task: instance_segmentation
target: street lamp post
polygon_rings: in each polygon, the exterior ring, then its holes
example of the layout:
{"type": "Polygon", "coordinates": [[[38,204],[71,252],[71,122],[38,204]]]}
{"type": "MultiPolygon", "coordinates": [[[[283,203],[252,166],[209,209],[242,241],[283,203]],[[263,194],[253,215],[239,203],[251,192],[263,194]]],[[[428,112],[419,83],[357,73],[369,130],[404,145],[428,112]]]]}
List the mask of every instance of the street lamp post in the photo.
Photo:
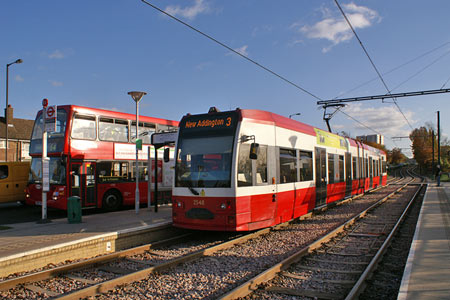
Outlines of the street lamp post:
{"type": "MultiPolygon", "coordinates": [[[[138,140],[139,134],[138,128],[139,122],[139,110],[138,105],[143,96],[147,94],[146,92],[134,91],[130,91],[132,92],[128,92],[128,93],[136,103],[136,141],[138,140]]],[[[138,157],[138,148],[136,143],[136,155],[135,176],[136,180],[135,199],[135,210],[137,215],[139,212],[139,198],[140,200],[139,193],[139,178],[138,157]]]]}
{"type": "Polygon", "coordinates": [[[301,113],[294,113],[296,114],[291,114],[290,113],[289,118],[292,118],[292,116],[299,115],[301,115],[301,113]]]}
{"type": "Polygon", "coordinates": [[[5,161],[8,161],[8,126],[9,122],[8,117],[8,89],[9,83],[8,85],[9,77],[9,66],[17,63],[18,64],[22,63],[24,61],[21,59],[17,59],[17,60],[13,62],[6,65],[6,107],[5,112],[6,132],[6,142],[5,157],[5,161]]]}

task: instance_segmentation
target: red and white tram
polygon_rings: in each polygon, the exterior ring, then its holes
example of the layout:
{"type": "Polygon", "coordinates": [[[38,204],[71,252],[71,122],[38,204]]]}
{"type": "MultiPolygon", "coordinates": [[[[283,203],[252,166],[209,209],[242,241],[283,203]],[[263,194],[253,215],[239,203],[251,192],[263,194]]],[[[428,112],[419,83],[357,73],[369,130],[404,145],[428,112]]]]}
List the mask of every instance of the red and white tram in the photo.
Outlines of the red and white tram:
{"type": "Polygon", "coordinates": [[[173,225],[178,227],[205,230],[236,231],[246,231],[275,225],[303,215],[314,209],[385,184],[387,179],[386,166],[386,156],[384,152],[355,140],[342,137],[273,113],[257,110],[240,110],[220,112],[213,108],[206,114],[184,116],[180,122],[176,153],[175,181],[172,193],[173,207],[173,225]]]}

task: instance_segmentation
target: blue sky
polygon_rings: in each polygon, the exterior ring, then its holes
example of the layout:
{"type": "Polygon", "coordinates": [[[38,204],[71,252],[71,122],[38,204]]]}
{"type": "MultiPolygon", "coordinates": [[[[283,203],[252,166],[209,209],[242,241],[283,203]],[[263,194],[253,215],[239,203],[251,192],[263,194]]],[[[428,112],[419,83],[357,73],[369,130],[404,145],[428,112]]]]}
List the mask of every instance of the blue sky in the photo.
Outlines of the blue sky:
{"type": "MultiPolygon", "coordinates": [[[[43,98],[48,98],[51,105],[73,104],[134,113],[134,104],[127,91],[142,90],[148,93],[140,103],[141,114],[177,120],[187,113],[204,113],[211,105],[223,110],[239,108],[268,110],[282,115],[301,114],[292,118],[324,129],[323,112],[316,104],[318,100],[153,9],[139,0],[90,1],[86,0],[72,1],[57,0],[25,1],[3,0],[0,4],[0,82],[0,107],[5,107],[5,65],[20,58],[25,62],[9,67],[9,101],[16,117],[34,119],[43,98]]],[[[148,0],[153,4],[183,20],[282,76],[323,100],[339,97],[350,97],[385,94],[386,90],[363,50],[345,22],[334,1],[287,0],[281,1],[253,0],[240,1],[198,0],[148,0]]],[[[406,0],[388,1],[372,0],[340,1],[341,5],[392,93],[450,88],[450,17],[450,0],[406,0]]],[[[388,137],[405,136],[412,130],[393,102],[379,100],[348,104],[343,110],[346,114],[336,113],[330,122],[334,131],[347,131],[351,136],[375,133],[348,117],[348,115],[385,136],[387,148],[400,147],[408,156],[410,141],[405,139],[394,142],[388,137]]],[[[450,133],[449,104],[450,94],[397,98],[398,106],[414,129],[428,122],[436,125],[436,111],[441,111],[441,126],[444,138],[450,133]]]]}

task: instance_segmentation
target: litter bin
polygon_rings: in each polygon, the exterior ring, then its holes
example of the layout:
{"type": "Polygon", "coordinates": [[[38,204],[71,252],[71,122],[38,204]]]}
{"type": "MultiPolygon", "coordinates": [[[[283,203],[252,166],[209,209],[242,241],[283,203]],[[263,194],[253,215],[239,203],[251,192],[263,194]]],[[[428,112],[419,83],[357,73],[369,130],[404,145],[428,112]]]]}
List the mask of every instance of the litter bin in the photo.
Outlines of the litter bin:
{"type": "Polygon", "coordinates": [[[68,217],[68,223],[81,223],[81,204],[80,197],[78,196],[72,196],[68,198],[68,205],[67,209],[68,217]]]}

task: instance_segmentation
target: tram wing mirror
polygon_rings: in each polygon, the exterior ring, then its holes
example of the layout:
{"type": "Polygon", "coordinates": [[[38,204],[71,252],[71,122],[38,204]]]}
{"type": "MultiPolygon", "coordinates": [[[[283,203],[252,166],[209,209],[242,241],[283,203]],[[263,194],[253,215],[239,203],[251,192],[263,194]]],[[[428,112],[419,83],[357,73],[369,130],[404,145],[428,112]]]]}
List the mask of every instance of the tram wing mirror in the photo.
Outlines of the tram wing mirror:
{"type": "Polygon", "coordinates": [[[249,158],[252,159],[257,159],[259,147],[259,144],[257,143],[252,143],[250,147],[250,153],[249,158]]]}
{"type": "Polygon", "coordinates": [[[170,148],[165,148],[164,151],[164,162],[167,162],[165,163],[169,162],[170,158],[169,157],[170,152],[170,148]]]}

